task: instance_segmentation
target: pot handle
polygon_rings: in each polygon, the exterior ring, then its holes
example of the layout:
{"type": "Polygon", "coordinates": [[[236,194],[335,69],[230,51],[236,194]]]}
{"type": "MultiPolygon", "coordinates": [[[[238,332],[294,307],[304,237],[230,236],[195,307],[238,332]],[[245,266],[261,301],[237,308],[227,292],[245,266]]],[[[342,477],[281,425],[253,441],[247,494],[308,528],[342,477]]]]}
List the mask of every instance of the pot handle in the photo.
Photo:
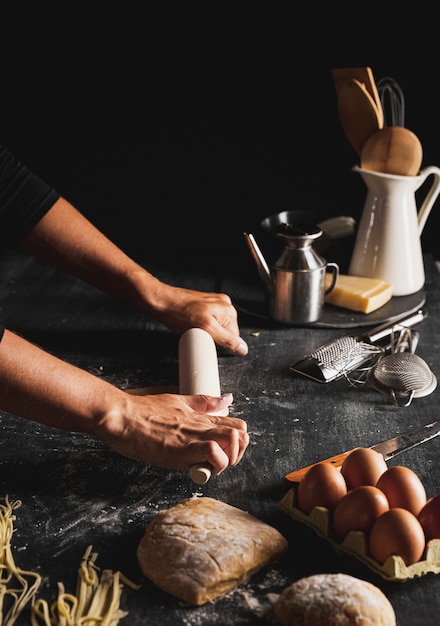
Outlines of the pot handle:
{"type": "Polygon", "coordinates": [[[421,171],[420,175],[422,178],[422,183],[432,174],[434,178],[430,188],[418,212],[418,232],[420,237],[421,235],[430,212],[440,192],[440,168],[433,166],[428,166],[421,171]]]}
{"type": "Polygon", "coordinates": [[[325,296],[329,294],[334,288],[336,285],[337,280],[339,276],[339,268],[338,264],[331,262],[326,264],[326,271],[330,271],[333,275],[332,277],[332,281],[328,288],[325,291],[325,296]]]}

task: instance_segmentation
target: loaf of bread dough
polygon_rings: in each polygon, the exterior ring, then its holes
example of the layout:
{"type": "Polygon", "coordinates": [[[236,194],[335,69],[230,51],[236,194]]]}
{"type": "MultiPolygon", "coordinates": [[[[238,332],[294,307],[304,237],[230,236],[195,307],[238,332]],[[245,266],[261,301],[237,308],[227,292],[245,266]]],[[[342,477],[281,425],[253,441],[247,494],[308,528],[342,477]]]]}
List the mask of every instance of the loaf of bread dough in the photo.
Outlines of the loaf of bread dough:
{"type": "Polygon", "coordinates": [[[274,606],[275,615],[282,626],[359,626],[396,626],[396,618],[394,610],[389,600],[381,590],[371,583],[342,573],[334,574],[319,574],[300,579],[282,591],[274,606]]]}
{"type": "Polygon", "coordinates": [[[137,557],[143,574],[163,590],[194,605],[201,605],[227,593],[260,569],[282,555],[288,549],[287,541],[276,529],[242,510],[212,498],[194,496],[168,509],[158,512],[146,529],[137,549],[137,557]]]}

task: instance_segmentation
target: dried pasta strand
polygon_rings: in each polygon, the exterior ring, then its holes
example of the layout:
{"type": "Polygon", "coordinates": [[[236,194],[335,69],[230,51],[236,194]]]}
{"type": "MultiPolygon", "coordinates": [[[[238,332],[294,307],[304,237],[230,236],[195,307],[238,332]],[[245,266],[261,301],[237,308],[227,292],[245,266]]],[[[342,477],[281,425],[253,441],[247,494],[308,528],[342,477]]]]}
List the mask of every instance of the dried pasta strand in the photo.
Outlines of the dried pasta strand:
{"type": "Polygon", "coordinates": [[[108,593],[111,589],[113,581],[113,573],[108,570],[104,570],[101,577],[101,580],[91,600],[90,604],[88,608],[88,612],[92,616],[101,615],[105,611],[105,607],[108,593]]]}
{"type": "Polygon", "coordinates": [[[0,503],[0,626],[13,626],[27,603],[34,595],[41,583],[41,577],[38,573],[20,569],[15,563],[10,542],[14,532],[14,522],[16,518],[14,511],[22,505],[20,500],[9,502],[9,496],[5,496],[4,503],[0,503]]]}
{"type": "Polygon", "coordinates": [[[120,619],[128,615],[128,612],[120,610],[120,600],[124,584],[136,590],[141,588],[118,572],[103,569],[100,579],[98,573],[99,569],[95,564],[98,554],[91,551],[93,546],[89,546],[86,550],[79,566],[75,596],[66,593],[63,583],[58,583],[58,597],[52,604],[50,608],[45,600],[39,598],[32,606],[31,626],[117,626],[120,619]]]}
{"type": "Polygon", "coordinates": [[[83,616],[84,612],[89,605],[91,599],[96,590],[99,581],[95,562],[97,558],[97,553],[92,553],[92,546],[89,546],[85,552],[78,571],[77,586],[77,590],[78,606],[75,614],[79,617],[83,616]]]}
{"type": "Polygon", "coordinates": [[[37,618],[41,618],[44,624],[50,624],[51,622],[48,604],[43,600],[39,599],[34,602],[32,608],[31,625],[38,624],[37,618]]]}
{"type": "Polygon", "coordinates": [[[77,600],[75,596],[65,593],[65,589],[63,583],[58,583],[58,588],[59,592],[57,601],[52,606],[51,614],[53,619],[56,619],[56,612],[58,611],[59,618],[57,623],[61,626],[69,626],[74,623],[72,621],[72,616],[75,612],[77,604],[77,600]]]}

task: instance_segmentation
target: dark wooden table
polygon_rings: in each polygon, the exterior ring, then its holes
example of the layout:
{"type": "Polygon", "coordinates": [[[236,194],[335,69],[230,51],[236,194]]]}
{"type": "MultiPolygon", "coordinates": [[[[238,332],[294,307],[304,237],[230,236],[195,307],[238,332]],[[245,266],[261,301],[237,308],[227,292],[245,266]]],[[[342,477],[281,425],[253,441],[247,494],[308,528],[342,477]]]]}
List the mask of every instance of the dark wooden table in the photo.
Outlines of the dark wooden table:
{"type": "MultiPolygon", "coordinates": [[[[437,625],[440,612],[440,579],[434,573],[405,582],[387,582],[355,558],[339,554],[309,528],[291,519],[278,504],[285,492],[284,476],[287,472],[356,446],[367,446],[438,419],[439,389],[404,408],[395,407],[389,398],[366,385],[352,388],[344,379],[325,385],[289,373],[289,363],[341,334],[355,334],[372,325],[352,318],[352,326],[298,328],[276,324],[264,317],[264,294],[253,269],[192,259],[188,272],[180,259],[177,272],[169,267],[155,273],[168,281],[202,289],[228,289],[239,307],[242,332],[251,349],[244,359],[218,352],[222,390],[234,392],[234,402],[230,414],[248,420],[251,443],[241,463],[199,488],[190,481],[187,471],[170,471],[125,459],[86,436],[54,430],[1,413],[0,495],[23,501],[16,513],[13,547],[17,565],[38,571],[44,579],[37,596],[54,600],[59,580],[74,593],[77,568],[87,545],[93,545],[99,567],[118,570],[142,586],[138,592],[125,587],[121,606],[130,613],[123,622],[131,626],[273,624],[270,609],[276,594],[299,577],[321,572],[344,572],[370,581],[381,587],[393,604],[400,626],[437,625]],[[246,510],[279,529],[289,541],[289,552],[276,564],[261,571],[225,597],[198,609],[167,595],[142,578],[135,552],[143,532],[157,511],[171,506],[198,492],[246,510]]],[[[177,337],[135,311],[76,280],[17,253],[7,252],[1,258],[0,310],[2,322],[53,353],[123,388],[160,384],[177,385],[177,337]]],[[[429,315],[418,327],[420,337],[417,352],[438,376],[440,372],[440,278],[430,257],[426,259],[425,309],[429,315]]],[[[405,464],[419,474],[429,496],[440,492],[439,439],[435,439],[394,458],[389,464],[405,464]]],[[[26,611],[18,624],[29,624],[29,615],[26,611]]]]}

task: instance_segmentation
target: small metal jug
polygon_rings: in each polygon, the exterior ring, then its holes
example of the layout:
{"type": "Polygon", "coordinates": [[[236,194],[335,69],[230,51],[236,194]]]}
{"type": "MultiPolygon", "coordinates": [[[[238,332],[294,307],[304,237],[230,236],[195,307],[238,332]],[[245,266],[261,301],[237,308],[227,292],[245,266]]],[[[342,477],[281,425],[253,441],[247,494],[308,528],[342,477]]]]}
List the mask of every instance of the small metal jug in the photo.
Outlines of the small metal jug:
{"type": "Polygon", "coordinates": [[[323,231],[317,226],[306,231],[288,224],[281,224],[276,230],[275,234],[285,240],[285,247],[280,257],[274,264],[271,271],[252,234],[244,233],[245,237],[262,279],[270,298],[270,316],[278,321],[290,324],[306,324],[318,321],[321,315],[325,296],[333,290],[339,275],[339,266],[335,263],[328,263],[317,253],[312,244],[317,239],[322,236],[323,231]],[[332,281],[326,290],[325,286],[325,275],[328,270],[332,273],[332,281]]]}

